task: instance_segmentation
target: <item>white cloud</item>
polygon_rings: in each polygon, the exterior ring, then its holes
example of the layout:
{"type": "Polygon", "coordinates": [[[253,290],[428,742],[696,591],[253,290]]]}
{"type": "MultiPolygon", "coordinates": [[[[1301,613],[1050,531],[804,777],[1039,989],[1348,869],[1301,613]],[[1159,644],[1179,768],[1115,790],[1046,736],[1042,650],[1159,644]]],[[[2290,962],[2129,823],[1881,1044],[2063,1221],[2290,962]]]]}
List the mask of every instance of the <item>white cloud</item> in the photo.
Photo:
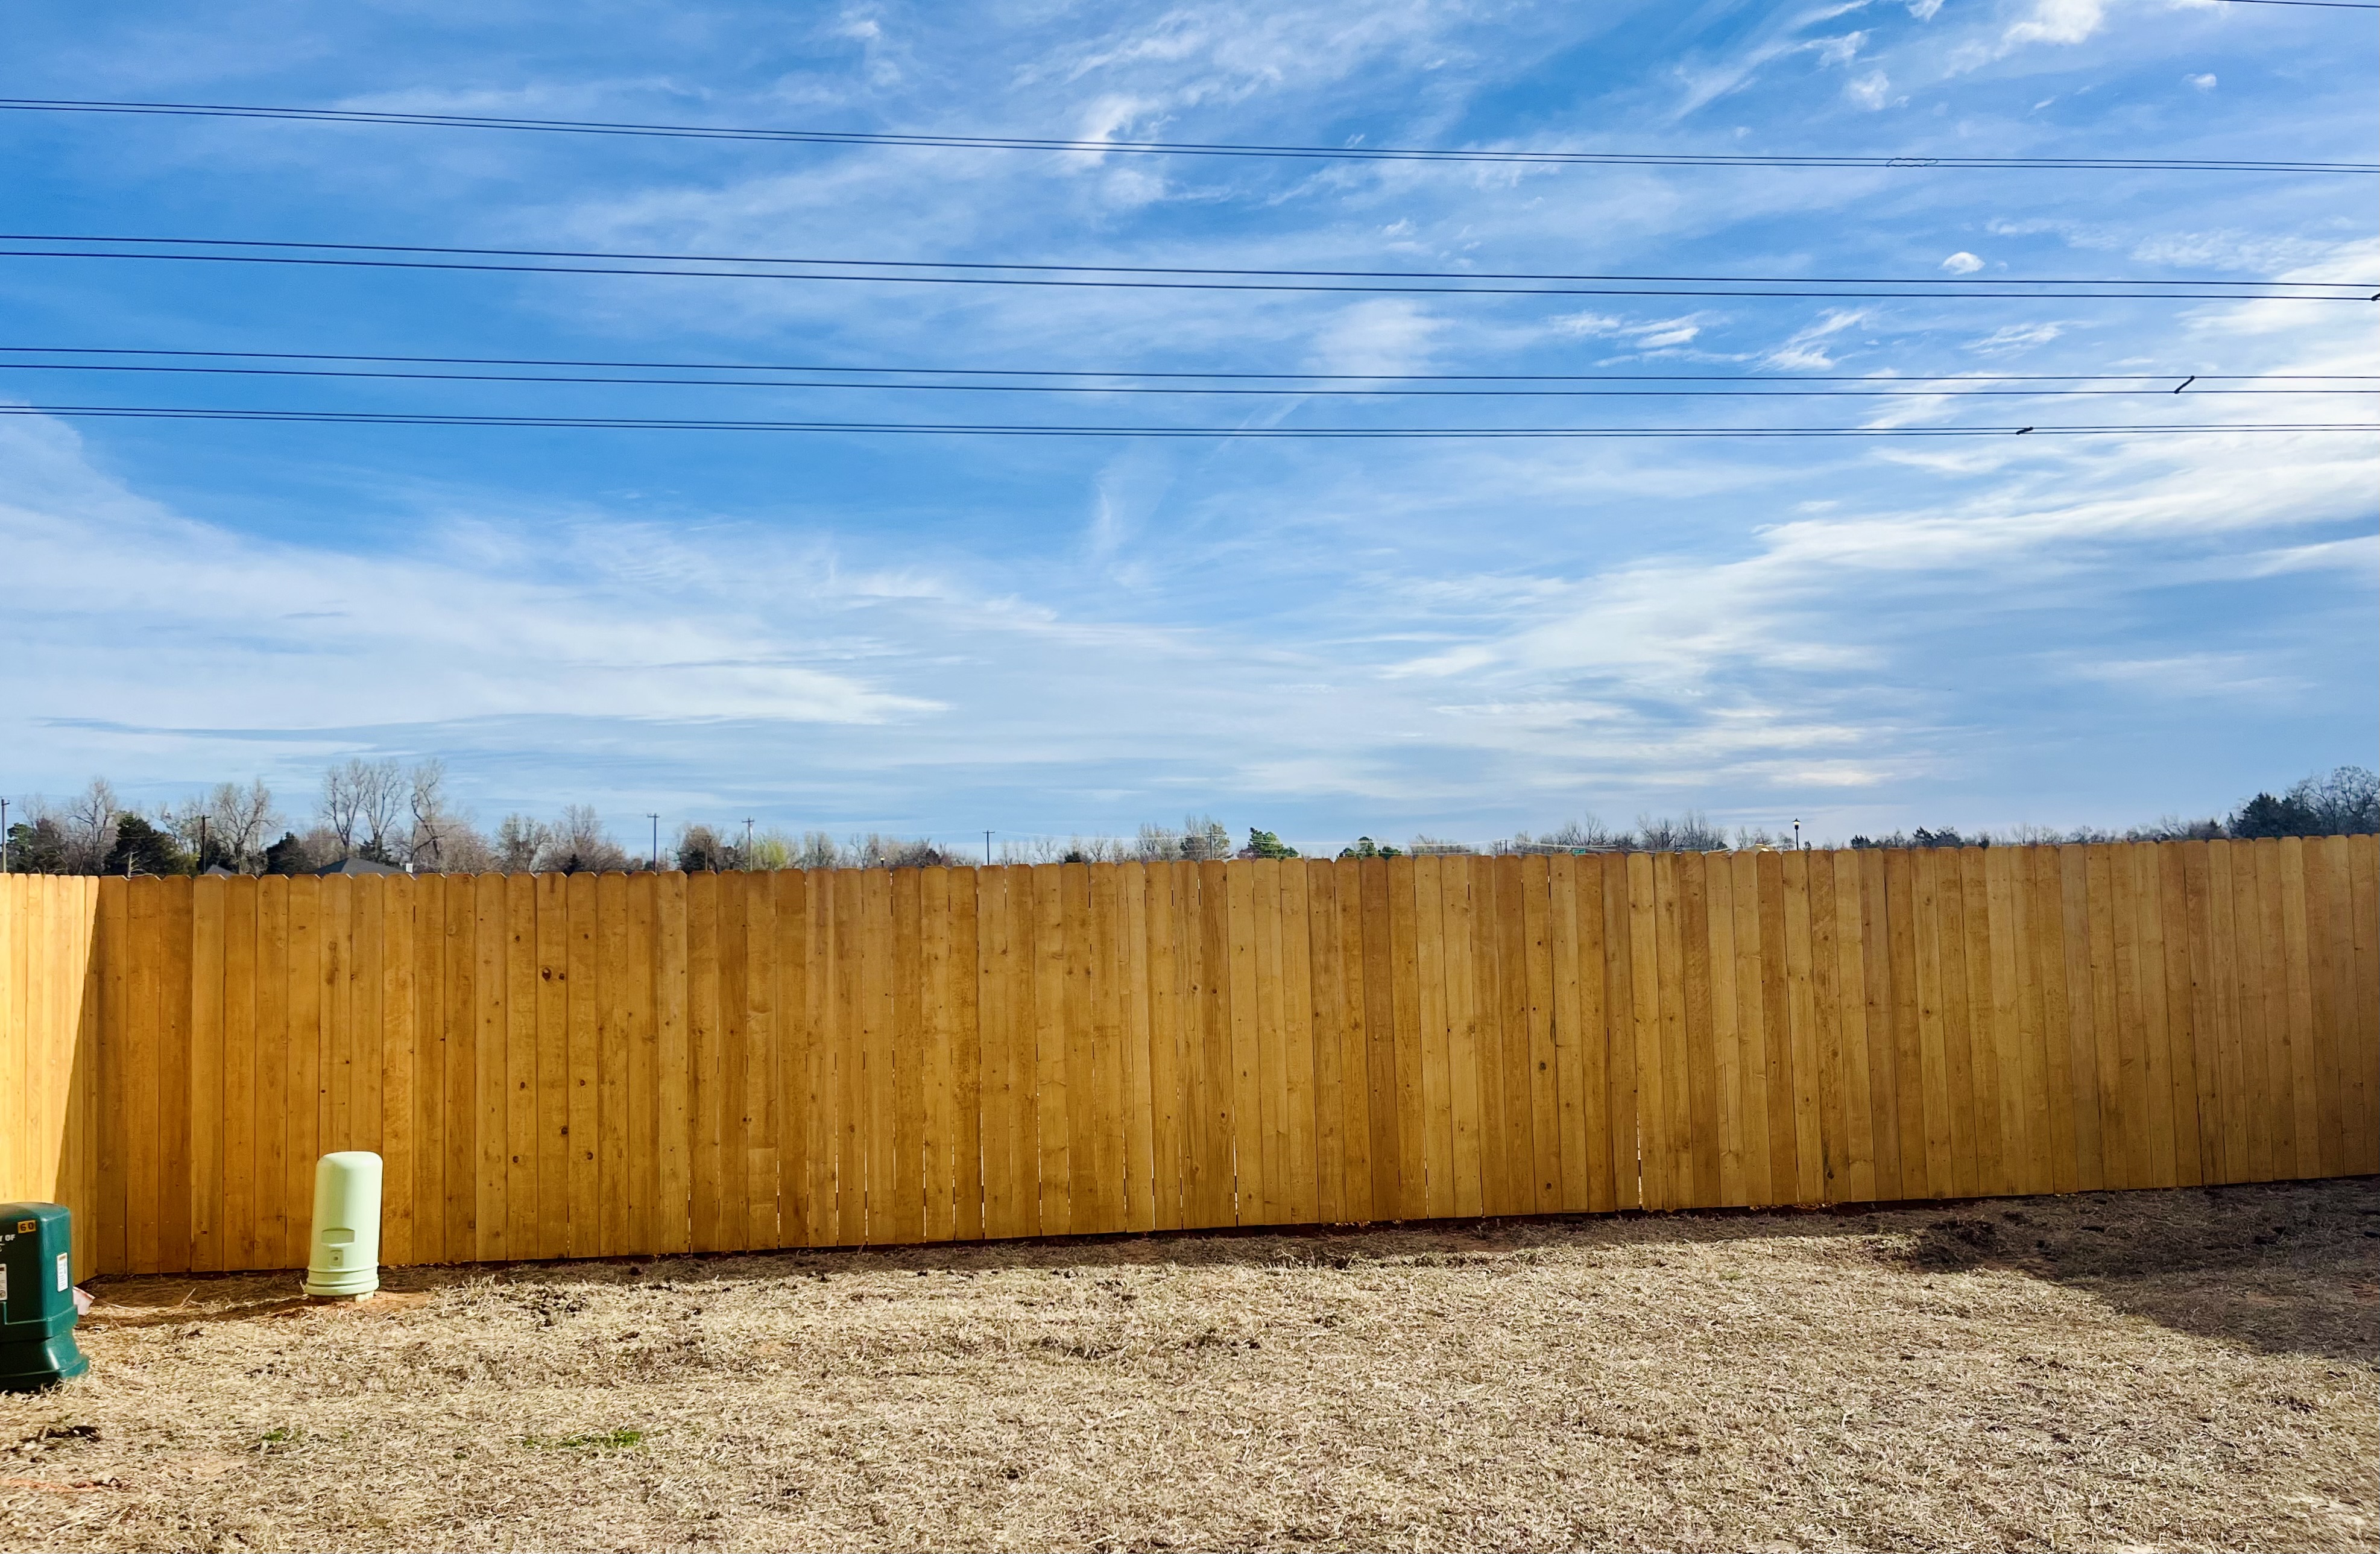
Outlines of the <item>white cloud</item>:
{"type": "Polygon", "coordinates": [[[1065,43],[1018,73],[1018,85],[1094,79],[1106,83],[1130,82],[1146,96],[1173,108],[1235,102],[1337,79],[1395,63],[1410,64],[1454,46],[1461,18],[1416,0],[1388,0],[1380,5],[1353,8],[1318,6],[1227,4],[1167,10],[1150,21],[1128,20],[1103,35],[1065,43]]]}
{"type": "Polygon", "coordinates": [[[880,91],[898,85],[904,76],[895,55],[904,51],[893,48],[880,21],[865,7],[845,8],[827,30],[831,36],[854,42],[861,45],[864,73],[870,87],[880,91]]]}
{"type": "Polygon", "coordinates": [[[1822,65],[1831,67],[1848,66],[1854,60],[1869,36],[1868,32],[1857,30],[1833,38],[1814,40],[1807,46],[1816,53],[1822,65]]]}
{"type": "Polygon", "coordinates": [[[2245,576],[2263,577],[2300,572],[2336,571],[2369,577],[2380,577],[2380,535],[2364,535],[2348,539],[2281,547],[2247,558],[2242,568],[2245,576]]]}
{"type": "Polygon", "coordinates": [[[1167,179],[1145,165],[1110,169],[1100,180],[1099,188],[1104,202],[1110,207],[1126,211],[1156,203],[1165,199],[1170,191],[1167,179]]]}
{"type": "MultiPolygon", "coordinates": [[[[55,423],[13,419],[0,427],[0,465],[9,474],[0,523],[17,577],[42,591],[39,617],[85,631],[103,616],[136,611],[144,622],[139,646],[102,630],[64,651],[23,612],[16,613],[12,658],[44,665],[38,684],[18,683],[11,698],[20,717],[94,710],[134,722],[177,725],[191,716],[182,676],[212,684],[205,721],[305,728],[353,723],[360,708],[398,722],[512,715],[715,718],[766,716],[825,723],[868,722],[932,711],[934,700],[884,691],[805,643],[808,632],[757,612],[748,587],[700,565],[680,587],[687,607],[673,612],[648,588],[660,565],[696,559],[664,536],[619,526],[567,528],[552,553],[525,535],[463,523],[428,533],[415,554],[368,556],[246,537],[174,515],[91,469],[75,434],[55,423]],[[170,641],[175,677],[141,665],[170,641]],[[293,678],[275,666],[303,661],[308,673],[293,678]]],[[[753,570],[817,576],[827,557],[783,554],[753,570]]],[[[868,580],[847,577],[817,590],[825,597],[870,591],[868,580]]]]}
{"type": "Polygon", "coordinates": [[[1885,70],[1878,69],[1846,82],[1845,91],[1850,100],[1860,106],[1872,110],[1882,109],[1891,102],[1889,82],[1885,70]]]}
{"type": "Polygon", "coordinates": [[[1380,298],[1356,303],[1342,310],[1320,329],[1311,357],[1318,370],[1330,373],[1361,375],[1402,373],[1424,370],[1428,364],[1432,340],[1445,325],[1420,302],[1402,298],[1380,298]]]}
{"type": "Polygon", "coordinates": [[[1821,342],[1869,319],[1868,310],[1828,309],[1823,311],[1818,321],[1799,330],[1782,345],[1769,352],[1765,359],[1769,367],[1785,370],[1819,370],[1836,364],[1821,342]]]}
{"type": "MultiPolygon", "coordinates": [[[[1097,93],[1077,113],[1072,139],[1090,142],[1145,138],[1141,135],[1127,134],[1146,114],[1150,114],[1156,105],[1135,94],[1121,92],[1097,93]]],[[[1071,167],[1101,165],[1109,153],[1094,151],[1066,152],[1062,161],[1071,167]]]]}
{"type": "Polygon", "coordinates": [[[1087,536],[1087,547],[1094,559],[1110,560],[1133,539],[1158,509],[1173,482],[1175,473],[1170,450],[1155,444],[1138,444],[1116,455],[1100,470],[1094,486],[1093,511],[1087,536]]]}
{"type": "Polygon", "coordinates": [[[2126,692],[2179,699],[2236,700],[2301,692],[2309,687],[2301,677],[2277,673],[2271,655],[2245,651],[2183,653],[2151,659],[2115,657],[2073,662],[2067,670],[2072,676],[2115,686],[2126,692]]]}
{"type": "Polygon", "coordinates": [[[2211,73],[2201,73],[2183,77],[2184,82],[2200,91],[2204,92],[2215,91],[2218,83],[2216,75],[2211,73]]]}
{"type": "Polygon", "coordinates": [[[1985,261],[1971,252],[1961,250],[1952,254],[1941,261],[1941,269],[1955,274],[1971,274],[1985,268],[1985,261]]]}
{"type": "Polygon", "coordinates": [[[1961,596],[1989,610],[2047,609],[2082,597],[2110,598],[2109,589],[2157,586],[2158,557],[2192,541],[2269,532],[2344,514],[2380,463],[2333,440],[2305,439],[2278,456],[2311,461],[2277,475],[2259,440],[2215,436],[2190,459],[2147,438],[2117,449],[2111,458],[2063,445],[2035,456],[2034,467],[1961,503],[1852,516],[1806,516],[1766,529],[1744,553],[1730,559],[1663,558],[1605,573],[1546,605],[1542,623],[1522,627],[1503,651],[1513,662],[1542,674],[1560,670],[1618,676],[1636,695],[1682,695],[1737,666],[1813,673],[1883,675],[1891,655],[1882,641],[1844,626],[1924,598],[1961,596]]]}
{"type": "Polygon", "coordinates": [[[1660,350],[1686,344],[1696,338],[1705,325],[1693,316],[1652,321],[1631,321],[1592,312],[1559,316],[1549,321],[1553,333],[1570,337],[1619,339],[1640,350],[1660,350]]]}
{"type": "Polygon", "coordinates": [[[2004,44],[2011,46],[2033,42],[2069,44],[2081,42],[2095,34],[2105,20],[2105,0],[2035,0],[2030,16],[2010,25],[2004,34],[2004,44]]]}
{"type": "Polygon", "coordinates": [[[1731,58],[1709,65],[1696,60],[1673,67],[1673,75],[1683,90],[1670,115],[1682,119],[1702,107],[1747,85],[1766,63],[1793,52],[1794,45],[1777,40],[1754,46],[1731,58]]]}
{"type": "Polygon", "coordinates": [[[2063,324],[2053,322],[2002,326],[1988,335],[1969,342],[1968,349],[1980,353],[1996,354],[2017,351],[2055,341],[2064,333],[2063,324]]]}

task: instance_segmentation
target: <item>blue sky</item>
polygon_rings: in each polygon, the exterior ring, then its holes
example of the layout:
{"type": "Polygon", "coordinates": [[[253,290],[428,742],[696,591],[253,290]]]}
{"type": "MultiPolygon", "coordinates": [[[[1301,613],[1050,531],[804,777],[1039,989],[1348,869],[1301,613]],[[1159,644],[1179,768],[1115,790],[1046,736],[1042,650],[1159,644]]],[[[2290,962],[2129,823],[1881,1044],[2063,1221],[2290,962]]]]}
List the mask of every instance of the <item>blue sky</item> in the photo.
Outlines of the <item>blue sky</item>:
{"type": "MultiPolygon", "coordinates": [[[[2104,825],[2216,809],[2316,769],[2375,759],[2379,453],[2369,437],[2223,432],[2225,421],[2373,419],[2371,398],[2127,396],[2058,401],[1396,401],[313,382],[6,371],[6,402],[1181,425],[2209,423],[2204,436],[2057,441],[1161,442],[0,419],[1,791],[61,795],[102,771],[143,801],[261,773],[299,813],[330,760],[439,755],[480,818],[590,802],[632,837],[643,815],[943,835],[1117,831],[1203,811],[1315,845],[1420,832],[1471,838],[1697,807],[1728,826],[2104,825]]],[[[1930,0],[1893,5],[126,5],[17,6],[0,93],[936,133],[1562,150],[2372,160],[2374,26],[2360,13],[2170,0],[1930,0]]],[[[2380,274],[2371,177],[2192,173],[1415,165],[779,145],[0,112],[0,189],[10,231],[925,259],[1259,267],[1932,276],[2058,275],[2369,280],[2380,274]]],[[[0,345],[941,367],[1318,372],[2280,373],[2380,371],[2371,311],[2276,302],[1327,296],[495,275],[0,259],[0,345]]]]}

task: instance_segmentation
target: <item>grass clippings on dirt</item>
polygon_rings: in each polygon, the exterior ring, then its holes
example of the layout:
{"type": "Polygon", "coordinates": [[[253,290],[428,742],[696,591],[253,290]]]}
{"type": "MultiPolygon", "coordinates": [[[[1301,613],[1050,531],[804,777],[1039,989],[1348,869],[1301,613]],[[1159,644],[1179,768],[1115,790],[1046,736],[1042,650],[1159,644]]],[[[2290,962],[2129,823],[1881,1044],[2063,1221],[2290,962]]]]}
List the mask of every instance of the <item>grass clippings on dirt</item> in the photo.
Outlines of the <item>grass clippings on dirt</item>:
{"type": "Polygon", "coordinates": [[[293,1300],[295,1275],[104,1281],[80,1334],[92,1371],[50,1394],[0,1398],[0,1543],[25,1548],[2374,1548],[2380,1458],[2380,1184],[2373,1180],[2000,1201],[1867,1213],[1654,1216],[1488,1225],[394,1271],[381,1298],[332,1309],[293,1300]]]}

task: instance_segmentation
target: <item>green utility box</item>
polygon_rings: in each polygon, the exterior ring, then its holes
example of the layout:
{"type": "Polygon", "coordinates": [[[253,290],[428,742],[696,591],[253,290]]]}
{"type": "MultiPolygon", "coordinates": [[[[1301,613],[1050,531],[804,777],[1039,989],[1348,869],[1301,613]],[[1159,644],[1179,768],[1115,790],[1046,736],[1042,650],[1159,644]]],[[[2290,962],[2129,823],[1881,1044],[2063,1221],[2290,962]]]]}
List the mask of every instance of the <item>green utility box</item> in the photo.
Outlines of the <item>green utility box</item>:
{"type": "Polygon", "coordinates": [[[0,1390],[31,1392],[86,1372],[89,1364],[72,1337],[78,1317],[73,1288],[70,1211],[62,1205],[44,1203],[0,1204],[0,1390]]]}

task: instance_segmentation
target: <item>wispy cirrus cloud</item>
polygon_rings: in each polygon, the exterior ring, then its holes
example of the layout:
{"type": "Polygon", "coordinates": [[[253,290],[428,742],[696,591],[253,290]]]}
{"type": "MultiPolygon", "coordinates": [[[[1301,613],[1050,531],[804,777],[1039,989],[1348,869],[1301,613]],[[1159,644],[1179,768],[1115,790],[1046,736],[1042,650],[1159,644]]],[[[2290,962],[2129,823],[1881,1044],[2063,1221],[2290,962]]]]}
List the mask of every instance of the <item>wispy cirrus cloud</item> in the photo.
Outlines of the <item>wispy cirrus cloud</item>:
{"type": "MultiPolygon", "coordinates": [[[[2213,432],[2191,438],[1254,443],[57,427],[15,419],[0,447],[18,673],[0,717],[33,783],[62,786],[98,768],[155,790],[270,760],[301,786],[328,752],[443,752],[485,807],[566,802],[919,829],[1112,827],[1210,807],[1318,840],[1411,827],[1469,834],[1687,802],[1735,817],[1989,822],[2009,807],[2093,821],[2227,801],[2252,763],[2324,764],[2373,728],[2371,464],[2356,439],[2213,432]],[[2271,694],[2220,705],[2153,692],[2160,664],[2260,675],[2271,694]]],[[[2058,154],[2074,135],[2120,153],[2303,154],[2361,101],[2258,86],[2291,45],[2229,34],[2221,93],[2191,88],[2220,18],[2155,7],[1820,6],[1791,13],[1293,5],[964,12],[647,8],[566,56],[543,33],[433,4],[337,16],[338,47],[310,63],[275,46],[269,14],[239,6],[136,37],[92,19],[86,76],[362,103],[371,59],[450,86],[374,102],[565,116],[1260,142],[2058,154]]],[[[1654,281],[1580,280],[1557,297],[445,276],[106,281],[60,271],[0,285],[21,335],[218,346],[1056,370],[1446,372],[1425,395],[1148,394],[771,389],[438,388],[436,405],[632,414],[1212,426],[1864,429],[2348,416],[2336,399],[1951,397],[1930,373],[2369,370],[2367,340],[2301,306],[2008,301],[1657,297],[1654,281]],[[1852,397],[1875,382],[1925,386],[1889,401],[1852,397]]],[[[2262,182],[1978,176],[1944,169],[1560,168],[522,138],[196,124],[75,157],[19,156],[29,212],[183,211],[308,236],[852,257],[1588,276],[2041,274],[2064,268],[2363,274],[2369,218],[2350,200],[2262,182]]],[[[306,385],[310,402],[361,407],[433,403],[422,387],[306,385]]]]}

